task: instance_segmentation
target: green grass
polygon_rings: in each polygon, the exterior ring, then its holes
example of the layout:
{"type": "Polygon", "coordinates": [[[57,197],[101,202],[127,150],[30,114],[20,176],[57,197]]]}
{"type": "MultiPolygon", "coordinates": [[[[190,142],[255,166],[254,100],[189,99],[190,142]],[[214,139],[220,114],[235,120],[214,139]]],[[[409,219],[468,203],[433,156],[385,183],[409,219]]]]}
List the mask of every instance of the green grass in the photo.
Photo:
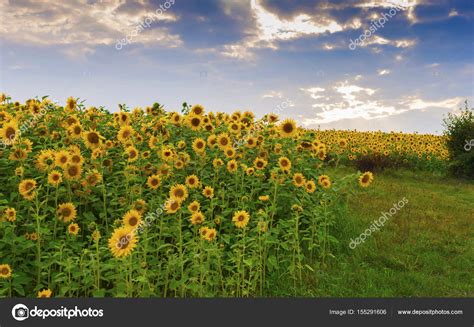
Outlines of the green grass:
{"type": "MultiPolygon", "coordinates": [[[[335,235],[340,241],[329,266],[323,270],[305,273],[305,283],[295,290],[276,283],[275,295],[289,296],[334,297],[461,297],[474,296],[474,183],[422,172],[402,171],[386,171],[376,175],[375,181],[367,191],[360,192],[348,200],[347,214],[339,218],[335,235]],[[386,212],[404,196],[410,202],[388,220],[379,232],[374,233],[352,251],[348,246],[351,238],[356,238],[380,216],[382,211],[386,212]]],[[[348,173],[338,168],[331,174],[348,173]]]]}

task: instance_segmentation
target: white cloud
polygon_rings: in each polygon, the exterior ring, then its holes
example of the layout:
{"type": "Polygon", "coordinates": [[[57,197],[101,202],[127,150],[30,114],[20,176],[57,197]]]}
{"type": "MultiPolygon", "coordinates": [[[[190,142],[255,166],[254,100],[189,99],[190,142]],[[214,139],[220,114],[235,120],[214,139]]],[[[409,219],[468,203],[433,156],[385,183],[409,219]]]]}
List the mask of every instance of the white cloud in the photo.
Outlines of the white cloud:
{"type": "Polygon", "coordinates": [[[424,100],[416,96],[404,98],[400,100],[386,100],[381,93],[377,98],[375,95],[379,91],[372,88],[351,84],[347,80],[338,83],[328,88],[315,87],[303,88],[300,89],[309,95],[311,99],[318,101],[311,106],[317,111],[314,117],[303,119],[302,123],[306,126],[318,124],[325,124],[347,119],[361,119],[370,120],[397,115],[408,111],[417,110],[424,110],[432,108],[438,108],[449,109],[456,108],[463,99],[458,97],[444,99],[437,101],[432,101],[424,100]]]}
{"type": "Polygon", "coordinates": [[[387,75],[391,73],[391,71],[387,69],[379,69],[377,72],[379,76],[387,75]]]}
{"type": "MultiPolygon", "coordinates": [[[[249,36],[237,43],[225,45],[224,44],[222,54],[229,57],[248,60],[254,58],[252,50],[260,48],[278,49],[278,41],[287,41],[311,35],[319,35],[327,33],[331,34],[342,31],[346,29],[355,29],[361,26],[360,20],[355,19],[344,25],[342,25],[329,16],[323,15],[316,17],[311,16],[307,14],[299,14],[288,19],[282,18],[275,14],[265,9],[261,4],[259,0],[250,0],[251,13],[255,21],[255,28],[249,29],[248,32],[249,36]]],[[[330,44],[326,44],[324,49],[331,50],[337,46],[330,44]]]]}
{"type": "MultiPolygon", "coordinates": [[[[155,22],[164,21],[171,22],[179,19],[173,12],[172,7],[162,14],[156,14],[156,9],[145,1],[140,1],[131,5],[124,0],[92,1],[85,0],[69,1],[35,0],[14,1],[0,0],[0,10],[3,16],[9,19],[2,19],[2,27],[0,31],[0,37],[11,42],[24,43],[45,46],[57,45],[64,47],[63,52],[71,56],[80,56],[93,53],[96,46],[105,45],[115,45],[118,40],[124,38],[138,28],[139,24],[144,22],[147,17],[155,22]]],[[[153,26],[152,28],[146,27],[133,38],[133,42],[144,44],[152,44],[172,47],[180,45],[182,41],[178,35],[170,34],[166,28],[153,26]]]]}
{"type": "Polygon", "coordinates": [[[282,93],[277,91],[270,91],[270,92],[263,95],[262,94],[262,98],[282,98],[282,93]]]}

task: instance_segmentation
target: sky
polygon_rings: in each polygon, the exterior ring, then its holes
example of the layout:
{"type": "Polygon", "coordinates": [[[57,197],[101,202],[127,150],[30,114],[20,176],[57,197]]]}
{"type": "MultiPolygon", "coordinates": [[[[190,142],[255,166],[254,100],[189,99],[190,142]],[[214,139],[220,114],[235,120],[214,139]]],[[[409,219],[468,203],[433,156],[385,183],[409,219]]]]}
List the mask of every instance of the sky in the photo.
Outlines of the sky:
{"type": "Polygon", "coordinates": [[[0,91],[19,101],[47,95],[62,105],[70,95],[84,100],[86,106],[103,106],[111,111],[118,111],[118,104],[143,108],[157,102],[170,111],[180,110],[183,102],[202,105],[209,111],[252,110],[258,118],[269,112],[277,113],[281,118],[292,118],[306,128],[375,130],[442,134],[442,119],[446,114],[474,101],[474,2],[470,0],[449,1],[439,0],[339,0],[335,1],[219,0],[74,0],[64,1],[42,0],[0,0],[0,91]]]}

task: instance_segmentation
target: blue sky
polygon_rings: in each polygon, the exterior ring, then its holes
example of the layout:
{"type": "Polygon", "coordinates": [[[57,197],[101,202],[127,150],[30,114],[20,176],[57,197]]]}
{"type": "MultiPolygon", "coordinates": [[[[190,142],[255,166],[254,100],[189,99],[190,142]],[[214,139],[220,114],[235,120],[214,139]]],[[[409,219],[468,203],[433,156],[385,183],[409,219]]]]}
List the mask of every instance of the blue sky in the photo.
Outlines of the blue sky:
{"type": "Polygon", "coordinates": [[[117,103],[125,103],[130,107],[145,107],[159,101],[167,110],[179,110],[182,102],[199,103],[211,111],[253,110],[258,116],[275,111],[283,118],[290,117],[305,127],[440,133],[443,115],[474,99],[474,63],[473,58],[474,6],[472,1],[414,0],[385,1],[367,0],[340,1],[212,0],[168,0],[148,1],[102,0],[55,1],[47,0],[0,0],[0,66],[0,90],[23,102],[30,97],[48,95],[62,104],[70,96],[85,99],[88,106],[103,106],[112,111],[117,110],[117,103]]]}

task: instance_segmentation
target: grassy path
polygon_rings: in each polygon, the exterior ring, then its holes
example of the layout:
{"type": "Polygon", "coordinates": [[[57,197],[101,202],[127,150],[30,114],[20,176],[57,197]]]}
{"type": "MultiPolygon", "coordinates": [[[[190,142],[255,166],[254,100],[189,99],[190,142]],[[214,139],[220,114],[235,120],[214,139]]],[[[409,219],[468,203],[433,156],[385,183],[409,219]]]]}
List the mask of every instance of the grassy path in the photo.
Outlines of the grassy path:
{"type": "MultiPolygon", "coordinates": [[[[474,183],[443,177],[437,177],[427,173],[404,171],[389,171],[377,175],[375,183],[368,190],[353,197],[349,202],[347,215],[343,217],[336,237],[342,241],[333,261],[324,273],[306,273],[306,285],[298,291],[300,296],[388,297],[403,296],[440,296],[459,297],[474,296],[474,183]],[[408,200],[408,204],[389,219],[379,232],[375,232],[364,242],[353,250],[349,248],[350,238],[355,238],[372,224],[373,220],[381,216],[381,211],[385,212],[404,197],[408,200]]],[[[283,296],[290,290],[280,289],[283,296]]]]}

